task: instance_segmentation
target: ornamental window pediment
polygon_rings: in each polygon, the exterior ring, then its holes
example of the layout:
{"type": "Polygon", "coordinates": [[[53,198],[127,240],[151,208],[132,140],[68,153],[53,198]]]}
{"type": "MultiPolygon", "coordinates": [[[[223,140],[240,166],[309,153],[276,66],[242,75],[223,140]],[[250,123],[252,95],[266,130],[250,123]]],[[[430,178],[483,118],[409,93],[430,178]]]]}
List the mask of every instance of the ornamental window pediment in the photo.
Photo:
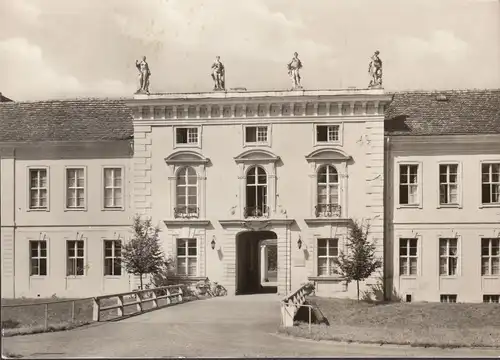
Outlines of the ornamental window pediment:
{"type": "Polygon", "coordinates": [[[254,164],[263,163],[276,163],[281,159],[276,155],[270,151],[262,149],[251,149],[244,152],[234,158],[237,163],[256,163],[254,164]]]}
{"type": "Polygon", "coordinates": [[[165,158],[165,162],[169,165],[178,164],[207,164],[210,160],[201,154],[194,151],[184,150],[180,150],[182,151],[177,151],[165,158]]]}
{"type": "Polygon", "coordinates": [[[352,157],[348,155],[343,151],[339,149],[333,148],[322,148],[313,151],[305,157],[308,162],[346,162],[352,159],[352,157]]]}

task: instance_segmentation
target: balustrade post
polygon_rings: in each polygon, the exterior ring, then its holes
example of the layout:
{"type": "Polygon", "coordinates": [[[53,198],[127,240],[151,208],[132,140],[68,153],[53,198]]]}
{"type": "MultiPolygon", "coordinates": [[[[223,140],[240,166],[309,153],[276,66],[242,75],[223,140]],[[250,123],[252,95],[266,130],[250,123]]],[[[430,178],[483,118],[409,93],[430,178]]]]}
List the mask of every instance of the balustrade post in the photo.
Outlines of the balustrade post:
{"type": "Polygon", "coordinates": [[[158,307],[158,303],[156,299],[157,299],[156,290],[152,290],[152,300],[153,298],[152,303],[153,305],[152,306],[153,308],[157,308],[158,307]]]}
{"type": "Polygon", "coordinates": [[[48,328],[48,303],[45,304],[44,319],[44,328],[46,332],[48,328]]]}
{"type": "Polygon", "coordinates": [[[179,291],[178,300],[181,304],[183,300],[183,293],[182,288],[180,285],[178,289],[179,291]]]}
{"type": "Polygon", "coordinates": [[[72,301],[71,314],[71,321],[72,323],[75,322],[75,300],[72,301]]]}
{"type": "Polygon", "coordinates": [[[119,296],[117,297],[118,301],[118,305],[121,307],[117,308],[117,313],[120,317],[124,315],[124,301],[123,296],[119,296]]]}
{"type": "Polygon", "coordinates": [[[100,300],[97,298],[93,298],[93,321],[98,322],[100,321],[100,300]]]}
{"type": "Polygon", "coordinates": [[[138,312],[142,312],[143,308],[142,310],[142,302],[141,293],[139,292],[136,293],[136,298],[137,302],[136,307],[138,312]]]}
{"type": "Polygon", "coordinates": [[[166,299],[167,301],[167,305],[170,305],[171,303],[170,293],[170,289],[168,288],[166,288],[166,295],[167,295],[166,299]]]}

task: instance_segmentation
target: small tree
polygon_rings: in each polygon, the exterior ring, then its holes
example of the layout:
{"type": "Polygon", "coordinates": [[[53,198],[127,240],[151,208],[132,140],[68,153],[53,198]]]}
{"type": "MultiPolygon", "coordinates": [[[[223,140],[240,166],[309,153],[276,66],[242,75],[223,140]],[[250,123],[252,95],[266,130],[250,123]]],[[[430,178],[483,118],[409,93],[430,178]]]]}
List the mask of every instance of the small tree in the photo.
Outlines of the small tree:
{"type": "Polygon", "coordinates": [[[122,261],[128,273],[140,276],[140,289],[143,290],[143,274],[157,274],[161,269],[165,262],[164,256],[159,241],[159,228],[152,225],[152,220],[148,218],[143,220],[138,214],[133,218],[133,237],[128,243],[123,246],[122,255],[122,261]]]}
{"type": "Polygon", "coordinates": [[[363,230],[363,225],[355,221],[346,242],[347,252],[340,251],[338,258],[333,261],[339,271],[339,274],[345,278],[347,285],[353,281],[357,282],[357,296],[358,302],[360,297],[359,282],[368,278],[378,269],[382,267],[382,263],[380,259],[376,258],[375,254],[376,248],[375,244],[368,241],[369,229],[369,224],[365,225],[363,230]]]}

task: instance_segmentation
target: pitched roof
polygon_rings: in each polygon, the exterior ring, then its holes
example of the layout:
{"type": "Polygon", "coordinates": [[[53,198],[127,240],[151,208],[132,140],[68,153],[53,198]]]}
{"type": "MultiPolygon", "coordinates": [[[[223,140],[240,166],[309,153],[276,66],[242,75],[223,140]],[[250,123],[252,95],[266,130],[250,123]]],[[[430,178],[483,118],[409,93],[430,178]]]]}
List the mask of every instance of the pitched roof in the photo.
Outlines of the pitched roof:
{"type": "Polygon", "coordinates": [[[6,97],[0,92],[0,102],[11,102],[12,100],[6,97]]]}
{"type": "Polygon", "coordinates": [[[131,112],[123,100],[99,99],[79,99],[75,100],[59,100],[28,102],[10,102],[0,103],[0,142],[26,142],[49,141],[99,141],[122,140],[131,138],[133,134],[132,117],[131,112]]]}
{"type": "Polygon", "coordinates": [[[387,135],[449,135],[472,134],[500,134],[500,89],[493,90],[458,90],[423,92],[418,91],[394,93],[392,101],[385,112],[385,130],[387,135]]]}

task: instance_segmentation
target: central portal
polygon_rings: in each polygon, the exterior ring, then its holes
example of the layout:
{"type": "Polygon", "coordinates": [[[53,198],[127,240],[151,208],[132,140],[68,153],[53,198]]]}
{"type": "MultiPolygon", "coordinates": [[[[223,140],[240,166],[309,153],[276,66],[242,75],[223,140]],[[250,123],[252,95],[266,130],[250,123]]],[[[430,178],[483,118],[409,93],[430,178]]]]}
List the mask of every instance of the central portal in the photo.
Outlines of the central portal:
{"type": "Polygon", "coordinates": [[[236,265],[236,275],[237,279],[236,286],[236,294],[273,293],[277,293],[277,234],[271,231],[247,231],[238,234],[236,237],[236,250],[237,254],[236,265]]]}

